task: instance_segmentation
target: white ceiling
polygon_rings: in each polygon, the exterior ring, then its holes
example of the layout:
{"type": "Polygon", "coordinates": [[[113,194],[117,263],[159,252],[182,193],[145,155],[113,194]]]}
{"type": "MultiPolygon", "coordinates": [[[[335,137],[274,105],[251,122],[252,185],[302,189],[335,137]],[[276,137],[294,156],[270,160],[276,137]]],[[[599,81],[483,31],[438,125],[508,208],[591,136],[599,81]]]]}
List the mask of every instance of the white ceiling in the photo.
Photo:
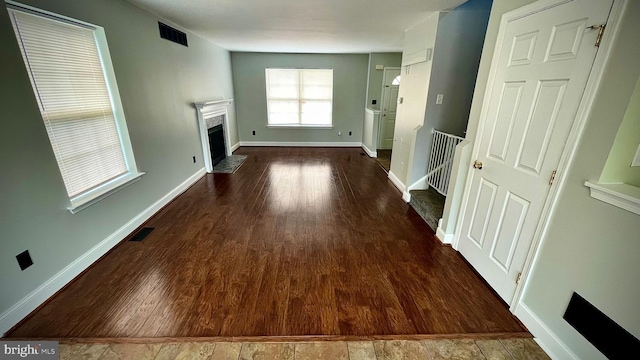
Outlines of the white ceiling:
{"type": "Polygon", "coordinates": [[[402,51],[403,31],[418,23],[432,12],[453,9],[467,0],[128,0],[201,36],[226,49],[233,51],[319,53],[360,53],[394,51],[402,51]]]}

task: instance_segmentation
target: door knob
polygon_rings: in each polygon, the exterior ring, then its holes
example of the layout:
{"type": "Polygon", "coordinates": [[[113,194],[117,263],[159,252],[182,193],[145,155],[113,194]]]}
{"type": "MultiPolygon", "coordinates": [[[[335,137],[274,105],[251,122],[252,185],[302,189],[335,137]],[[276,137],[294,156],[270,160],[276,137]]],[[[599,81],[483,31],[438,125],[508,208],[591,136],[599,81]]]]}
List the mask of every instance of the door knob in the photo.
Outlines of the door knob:
{"type": "Polygon", "coordinates": [[[482,162],[481,162],[477,160],[473,162],[473,168],[480,170],[481,170],[483,166],[482,162]]]}

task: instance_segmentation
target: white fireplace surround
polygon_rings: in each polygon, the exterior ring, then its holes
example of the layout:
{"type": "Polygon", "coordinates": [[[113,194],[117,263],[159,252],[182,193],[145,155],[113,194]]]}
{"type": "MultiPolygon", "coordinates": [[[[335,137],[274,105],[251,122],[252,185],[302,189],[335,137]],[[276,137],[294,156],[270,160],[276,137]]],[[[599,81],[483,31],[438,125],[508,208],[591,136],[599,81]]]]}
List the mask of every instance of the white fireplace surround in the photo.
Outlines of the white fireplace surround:
{"type": "Polygon", "coordinates": [[[224,114],[223,130],[225,141],[225,148],[226,156],[232,155],[230,136],[228,128],[228,107],[233,101],[233,99],[225,99],[223,100],[219,100],[194,103],[195,108],[197,109],[198,121],[203,153],[204,162],[206,171],[210,173],[213,172],[213,167],[209,145],[208,130],[208,123],[211,124],[211,121],[207,121],[224,114]]]}

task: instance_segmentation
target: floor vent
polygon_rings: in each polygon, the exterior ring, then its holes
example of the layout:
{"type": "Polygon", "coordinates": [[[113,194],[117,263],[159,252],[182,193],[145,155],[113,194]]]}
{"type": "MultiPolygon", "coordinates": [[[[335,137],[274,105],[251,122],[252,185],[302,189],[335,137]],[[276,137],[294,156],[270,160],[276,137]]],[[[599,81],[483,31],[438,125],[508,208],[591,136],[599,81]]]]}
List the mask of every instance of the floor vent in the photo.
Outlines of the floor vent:
{"type": "Polygon", "coordinates": [[[640,341],[631,334],[594,306],[579,295],[574,292],[563,318],[589,341],[593,345],[609,359],[628,359],[630,354],[636,354],[640,353],[640,341]]]}
{"type": "Polygon", "coordinates": [[[158,21],[160,34],[161,38],[180,44],[188,48],[187,38],[187,34],[183,32],[178,30],[163,23],[159,22],[158,21]]]}
{"type": "Polygon", "coordinates": [[[154,229],[154,228],[149,227],[145,227],[140,230],[133,236],[128,240],[131,241],[139,242],[146,238],[154,229]]]}

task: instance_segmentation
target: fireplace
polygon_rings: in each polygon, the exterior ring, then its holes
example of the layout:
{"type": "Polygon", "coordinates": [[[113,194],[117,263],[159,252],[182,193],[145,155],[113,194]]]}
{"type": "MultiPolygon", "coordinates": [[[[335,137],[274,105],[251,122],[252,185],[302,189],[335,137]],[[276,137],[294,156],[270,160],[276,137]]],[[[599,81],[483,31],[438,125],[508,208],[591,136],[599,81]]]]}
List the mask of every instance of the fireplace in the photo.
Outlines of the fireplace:
{"type": "Polygon", "coordinates": [[[209,150],[210,148],[212,166],[214,166],[226,157],[225,150],[225,143],[223,131],[223,127],[221,124],[210,128],[208,130],[209,150]]]}
{"type": "Polygon", "coordinates": [[[219,162],[232,153],[229,135],[228,120],[228,111],[227,107],[231,104],[232,100],[218,100],[199,103],[193,103],[197,111],[203,154],[205,168],[207,172],[213,172],[213,167],[219,162]]]}

